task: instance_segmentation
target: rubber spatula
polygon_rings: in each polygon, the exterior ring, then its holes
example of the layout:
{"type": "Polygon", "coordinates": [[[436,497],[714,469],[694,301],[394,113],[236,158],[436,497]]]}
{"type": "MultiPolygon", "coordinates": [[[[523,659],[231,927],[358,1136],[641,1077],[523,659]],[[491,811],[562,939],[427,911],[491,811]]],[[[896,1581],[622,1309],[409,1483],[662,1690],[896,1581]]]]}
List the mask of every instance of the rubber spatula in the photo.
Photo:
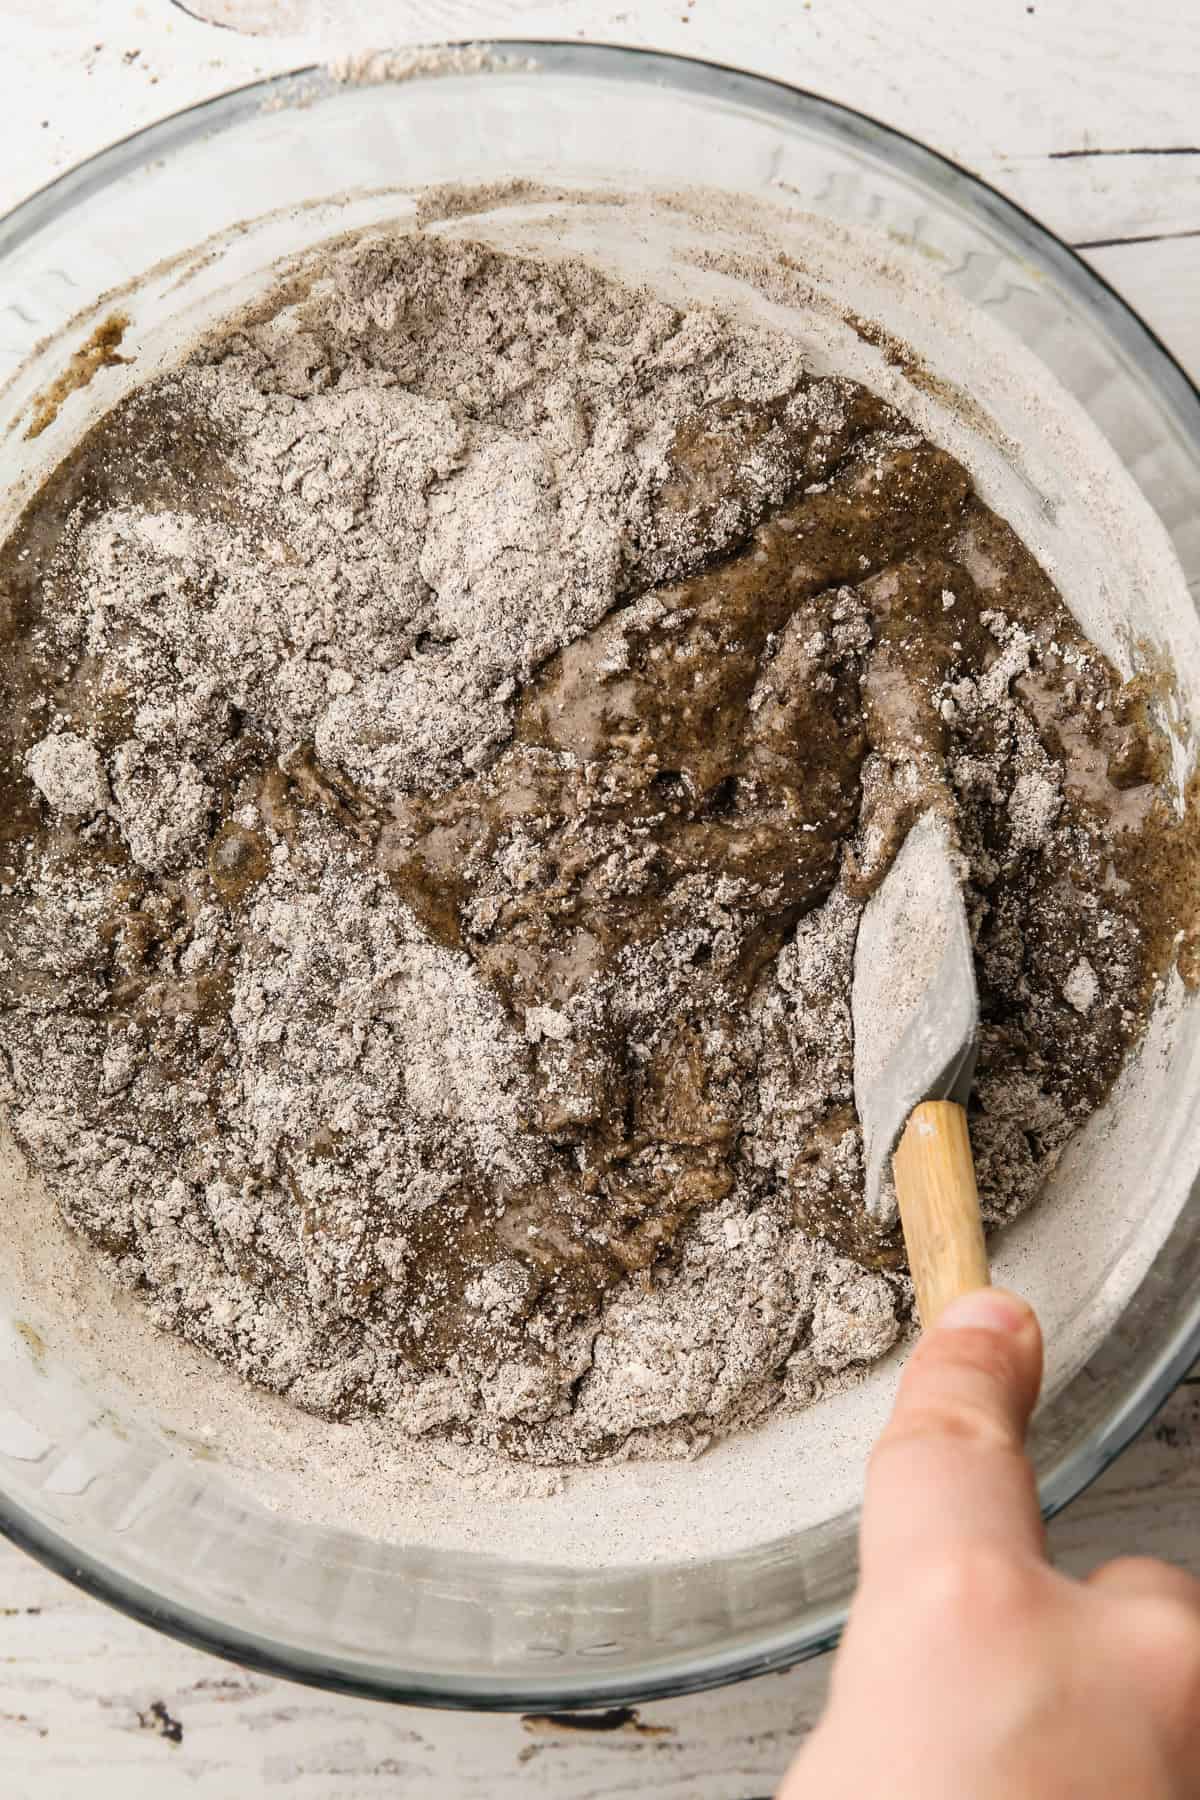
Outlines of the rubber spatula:
{"type": "Polygon", "coordinates": [[[956,858],[945,821],[928,811],[911,828],[892,867],[865,907],[856,942],[852,994],[855,1102],[863,1131],[867,1206],[874,1219],[890,1223],[898,1207],[922,1324],[928,1327],[957,1295],[990,1284],[965,1107],[973,1080],[978,1040],[978,1002],[971,941],[956,858]]]}

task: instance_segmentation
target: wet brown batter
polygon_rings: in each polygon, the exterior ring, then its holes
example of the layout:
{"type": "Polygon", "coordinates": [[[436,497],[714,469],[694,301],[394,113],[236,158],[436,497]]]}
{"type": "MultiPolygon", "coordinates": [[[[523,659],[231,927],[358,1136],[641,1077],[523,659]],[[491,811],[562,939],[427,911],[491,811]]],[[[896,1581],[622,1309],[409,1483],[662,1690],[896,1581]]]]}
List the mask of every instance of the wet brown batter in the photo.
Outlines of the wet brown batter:
{"type": "MultiPolygon", "coordinates": [[[[1177,928],[1190,838],[1158,790],[1165,759],[1142,685],[1125,685],[1079,633],[1041,571],[1007,526],[979,503],[961,466],[849,383],[840,428],[821,432],[789,415],[790,399],[715,403],[679,427],[622,600],[596,625],[541,662],[519,688],[508,741],[440,790],[379,795],[235,707],[214,735],[203,775],[212,793],[202,847],[179,866],[149,869],[107,817],[73,818],[47,805],[29,775],[30,753],[49,728],[83,735],[109,766],[130,732],[138,701],[117,663],[64,642],[53,621],[81,530],[117,506],[238,516],[228,440],[167,381],[129,400],[96,428],[35,500],[0,556],[0,794],[0,1020],[56,1006],[55,979],[21,953],[33,914],[55,904],[55,881],[88,872],[105,900],[84,959],[89,998],[78,1017],[129,1025],[164,1079],[207,1083],[216,1141],[234,968],[253,949],[247,919],[282,845],[301,864],[322,831],[383,872],[430,940],[464,956],[521,1030],[541,1172],[531,1180],[483,1171],[464,1146],[457,1180],[405,1225],[406,1312],[387,1316],[391,1352],[421,1369],[592,1314],[614,1284],[669,1266],[691,1216],[722,1201],[745,1175],[746,1100],[756,1076],[739,1024],[797,926],[838,892],[857,903],[881,880],[910,822],[928,805],[952,817],[970,863],[985,1036],[983,1082],[1029,1069],[1079,1119],[1104,1096],[1137,1032],[1177,928]],[[1063,972],[1098,956],[1087,910],[1061,901],[1100,882],[1106,891],[1109,977],[1084,1007],[1058,998],[1063,972]],[[1036,743],[1062,776],[1054,846],[1026,830],[1012,797],[1036,743]],[[520,1271],[521,1295],[502,1328],[467,1304],[473,1282],[500,1263],[520,1271]],[[768,450],[788,489],[776,505],[740,493],[729,472],[768,450]],[[202,908],[219,908],[220,946],[198,967],[180,965],[202,908]],[[731,545],[706,561],[702,546],[719,507],[743,509],[731,545]],[[659,997],[651,1031],[634,991],[653,969],[659,997]]],[[[792,1195],[768,1183],[760,1197],[868,1267],[897,1269],[901,1250],[868,1223],[842,1149],[855,1123],[836,1094],[797,1158],[792,1195]]],[[[344,1317],[378,1320],[390,1226],[372,1204],[356,1141],[332,1125],[304,1147],[307,1166],[363,1183],[366,1230],[356,1286],[338,1298],[344,1317]]],[[[77,1203],[71,1216],[115,1257],[135,1249],[77,1203]]],[[[248,1255],[245,1270],[288,1291],[296,1276],[248,1255]]],[[[294,1190],[309,1232],[337,1229],[294,1190]]],[[[373,1404],[369,1393],[330,1404],[345,1414],[373,1404]]]]}
{"type": "MultiPolygon", "coordinates": [[[[590,1279],[649,1266],[689,1212],[729,1191],[737,1136],[736,1105],[723,1104],[719,1074],[701,1049],[707,1020],[731,1025],[799,918],[826,899],[845,864],[849,891],[865,899],[883,877],[911,822],[926,805],[955,814],[944,771],[951,731],[934,698],[950,677],[986,672],[998,649],[980,615],[987,607],[954,549],[967,540],[1007,564],[1006,609],[1041,638],[1050,672],[1023,681],[1051,753],[1065,755],[1061,718],[1071,716],[1080,818],[1106,829],[1129,795],[1141,796],[1135,822],[1146,822],[1163,753],[1140,694],[1100,671],[1112,702],[1074,711],[1061,678],[1063,658],[1083,643],[1044,576],[1006,527],[973,498],[962,466],[929,445],[876,456],[870,436],[820,494],[791,503],[755,532],[745,550],[689,582],[653,591],[654,606],[636,620],[620,613],[553,660],[522,698],[515,741],[488,772],[439,798],[402,804],[385,829],[380,856],[429,931],[468,954],[514,1009],[562,1005],[637,942],[690,929],[696,882],[736,882],[718,931],[691,930],[692,977],[678,1018],[647,1061],[634,1060],[618,1015],[597,1020],[584,1043],[540,1046],[542,1097],[537,1126],[567,1153],[562,1187],[510,1199],[503,1237],[518,1244],[530,1221],[538,1226],[538,1258],[555,1270],[582,1262],[590,1279]],[[901,794],[885,782],[862,794],[862,761],[869,752],[921,773],[901,794]],[[528,857],[506,882],[496,852],[518,824],[527,834],[528,857]],[[600,1222],[610,1236],[606,1257],[580,1242],[600,1222]],[[1085,794],[1085,769],[1104,771],[1085,794]]],[[[1116,835],[1112,844],[1131,919],[1146,933],[1140,981],[1148,985],[1178,915],[1160,887],[1153,853],[1116,835]]],[[[897,1236],[877,1237],[857,1195],[838,1194],[805,1224],[872,1263],[900,1264],[897,1236]]],[[[1114,1028],[1100,1060],[1061,1074],[1078,1106],[1097,1103],[1108,1090],[1129,1039],[1114,1028]]],[[[1069,966],[1081,949],[1072,925],[1047,910],[1033,955],[1069,966]]],[[[1138,977],[1108,1001],[1114,1023],[1138,996],[1138,977]]],[[[1050,890],[1071,873],[1045,865],[1037,874],[1050,890]]],[[[984,1014],[999,1025],[1004,1015],[984,982],[984,1014]]],[[[1149,837],[1174,835],[1164,816],[1149,837]]]]}

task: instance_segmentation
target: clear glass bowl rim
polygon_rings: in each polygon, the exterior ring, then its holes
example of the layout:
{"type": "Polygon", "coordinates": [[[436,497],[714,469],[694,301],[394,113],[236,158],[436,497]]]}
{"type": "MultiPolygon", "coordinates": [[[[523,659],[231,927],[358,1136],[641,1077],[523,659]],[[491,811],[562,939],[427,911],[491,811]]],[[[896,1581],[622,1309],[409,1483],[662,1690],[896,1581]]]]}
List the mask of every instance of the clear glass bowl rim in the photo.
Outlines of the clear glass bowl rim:
{"type": "MultiPolygon", "coordinates": [[[[795,85],[714,61],[622,45],[545,39],[490,39],[449,42],[432,48],[479,50],[498,59],[532,59],[541,75],[619,78],[752,107],[787,123],[816,122],[876,153],[1003,231],[1031,262],[1055,274],[1137,365],[1183,433],[1200,450],[1200,391],[1156,334],[1108,281],[1034,216],[954,160],[860,110],[795,85]]],[[[617,1674],[570,1686],[557,1681],[506,1692],[476,1688],[467,1680],[394,1679],[300,1651],[173,1603],[89,1557],[0,1490],[0,1534],[84,1592],[175,1639],[266,1674],[333,1691],[401,1704],[486,1712],[595,1707],[672,1697],[779,1671],[835,1647],[845,1622],[845,1609],[772,1636],[758,1647],[707,1656],[688,1671],[629,1685],[617,1674]]],[[[338,85],[315,64],[232,89],[123,137],[48,183],[0,219],[0,258],[13,251],[60,214],[118,178],[273,105],[318,99],[338,85]]],[[[1200,1354],[1200,1295],[1098,1432],[1079,1444],[1041,1482],[1041,1504],[1047,1519],[1069,1504],[1109,1467],[1160,1408],[1200,1354]]]]}

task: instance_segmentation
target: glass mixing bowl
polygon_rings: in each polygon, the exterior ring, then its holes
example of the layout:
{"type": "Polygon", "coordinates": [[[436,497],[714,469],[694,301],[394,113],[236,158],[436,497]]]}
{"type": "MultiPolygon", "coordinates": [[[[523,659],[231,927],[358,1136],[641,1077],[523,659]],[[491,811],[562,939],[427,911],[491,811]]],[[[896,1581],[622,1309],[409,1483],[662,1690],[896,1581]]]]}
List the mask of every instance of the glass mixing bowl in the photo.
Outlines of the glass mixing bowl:
{"type": "MultiPolygon", "coordinates": [[[[1168,533],[1189,583],[1200,581],[1200,398],[1160,344],[1100,278],[1032,219],[950,162],[857,113],[759,77],[678,58],[592,46],[511,43],[493,47],[505,69],[465,68],[431,79],[340,84],[317,70],[261,84],[204,104],[116,145],[35,195],[0,224],[0,407],[5,424],[3,523],[86,422],[284,254],[396,212],[396,189],[513,177],[662,193],[695,183],[752,201],[807,209],[836,230],[868,227],[945,290],[967,300],[1047,368],[1095,424],[1168,533]],[[35,439],[24,435],[31,399],[62,373],[99,318],[123,311],[137,364],[102,370],[88,390],[67,394],[55,424],[35,439]]],[[[855,1491],[866,1437],[860,1433],[826,1512],[790,1534],[756,1542],[752,1516],[733,1550],[601,1567],[541,1560],[524,1548],[447,1552],[298,1520],[258,1502],[201,1442],[137,1414],[135,1365],[122,1403],[97,1395],[85,1352],[59,1344],[39,1308],[34,1263],[10,1248],[0,1280],[0,1529],[86,1590],[178,1637],[276,1674],[369,1696],[465,1708],[563,1708],[672,1694],[783,1667],[834,1643],[855,1580],[855,1491]]],[[[1047,1511],[1078,1494],[1142,1425],[1200,1351],[1200,1194],[1191,1123],[1197,1034],[1178,1031],[1131,1100],[1152,1119],[1132,1189],[1110,1176],[1110,1201],[1125,1221],[1090,1280],[1089,1302],[1109,1296],[1101,1330],[1059,1334],[1066,1347],[1032,1438],[1047,1511]]],[[[0,1178],[10,1222],[27,1202],[28,1176],[0,1143],[0,1178]]],[[[1029,1273],[1018,1225],[1006,1268],[1029,1273]]],[[[954,345],[931,340],[920,348],[935,370],[954,345]]]]}

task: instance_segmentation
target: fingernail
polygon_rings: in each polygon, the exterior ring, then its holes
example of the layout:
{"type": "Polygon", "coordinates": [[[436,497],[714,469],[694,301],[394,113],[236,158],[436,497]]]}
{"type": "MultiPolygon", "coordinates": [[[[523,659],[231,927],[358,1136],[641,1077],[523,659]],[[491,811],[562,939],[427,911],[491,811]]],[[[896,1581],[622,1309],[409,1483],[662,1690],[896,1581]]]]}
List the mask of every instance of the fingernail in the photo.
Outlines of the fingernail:
{"type": "Polygon", "coordinates": [[[1022,1329],[1031,1319],[1031,1310],[1021,1298],[1003,1290],[984,1288],[961,1296],[949,1304],[936,1320],[938,1329],[977,1329],[1002,1334],[1013,1334],[1022,1329]]]}

